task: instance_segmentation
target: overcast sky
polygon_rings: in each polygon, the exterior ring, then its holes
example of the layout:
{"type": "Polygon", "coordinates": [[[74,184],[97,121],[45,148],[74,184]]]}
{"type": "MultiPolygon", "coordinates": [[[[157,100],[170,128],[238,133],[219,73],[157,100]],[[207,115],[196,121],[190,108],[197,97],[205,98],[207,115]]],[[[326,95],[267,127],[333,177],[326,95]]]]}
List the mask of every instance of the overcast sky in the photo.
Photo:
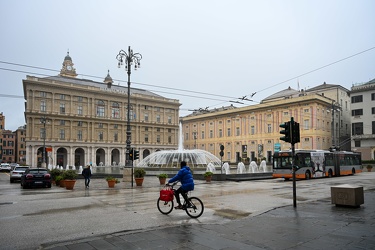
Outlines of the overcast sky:
{"type": "Polygon", "coordinates": [[[324,83],[338,84],[350,90],[352,84],[366,82],[375,78],[375,23],[374,19],[375,1],[371,0],[277,0],[198,0],[183,1],[169,0],[118,1],[110,0],[102,1],[86,0],[42,1],[0,0],[0,25],[1,29],[0,50],[0,110],[6,117],[6,129],[14,130],[25,124],[22,80],[28,75],[57,75],[62,66],[63,59],[69,51],[79,77],[103,82],[108,69],[115,83],[126,86],[127,77],[124,68],[118,70],[116,56],[120,49],[127,50],[128,46],[143,56],[140,70],[131,72],[132,87],[148,89],[169,98],[178,99],[182,104],[179,116],[185,116],[192,110],[202,108],[212,108],[230,105],[232,101],[245,96],[255,102],[245,102],[246,106],[256,104],[267,96],[287,88],[310,88],[324,83]],[[57,71],[40,70],[32,67],[40,67],[57,71]],[[12,64],[22,64],[30,67],[20,67],[12,64]]]}

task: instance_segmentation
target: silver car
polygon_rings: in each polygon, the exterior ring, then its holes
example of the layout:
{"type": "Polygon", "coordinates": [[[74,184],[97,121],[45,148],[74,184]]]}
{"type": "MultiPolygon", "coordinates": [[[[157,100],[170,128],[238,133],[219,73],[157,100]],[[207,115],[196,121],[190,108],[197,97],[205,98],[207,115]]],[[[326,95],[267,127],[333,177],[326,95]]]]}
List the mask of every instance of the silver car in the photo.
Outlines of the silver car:
{"type": "Polygon", "coordinates": [[[17,180],[21,181],[21,177],[26,170],[27,169],[30,167],[26,166],[17,166],[11,171],[10,172],[10,183],[12,183],[17,180]]]}

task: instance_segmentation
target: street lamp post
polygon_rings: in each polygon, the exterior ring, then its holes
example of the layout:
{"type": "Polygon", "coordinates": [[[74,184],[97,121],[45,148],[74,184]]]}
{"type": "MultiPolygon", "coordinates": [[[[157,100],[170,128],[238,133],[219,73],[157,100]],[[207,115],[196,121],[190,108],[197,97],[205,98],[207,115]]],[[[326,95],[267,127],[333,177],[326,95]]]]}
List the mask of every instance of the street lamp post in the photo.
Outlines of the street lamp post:
{"type": "Polygon", "coordinates": [[[46,168],[46,144],[45,146],[46,138],[46,125],[47,119],[44,115],[43,117],[41,117],[40,121],[43,125],[43,144],[42,161],[42,167],[45,168],[46,168]]]}
{"type": "Polygon", "coordinates": [[[127,72],[128,77],[127,86],[127,120],[127,127],[126,136],[127,134],[126,143],[126,166],[131,167],[132,167],[132,160],[134,159],[130,159],[129,154],[129,153],[131,149],[131,137],[130,116],[130,87],[131,81],[130,83],[131,68],[133,64],[134,66],[134,70],[136,70],[141,67],[140,66],[140,60],[142,59],[142,55],[138,53],[133,53],[133,49],[132,51],[129,45],[127,52],[123,50],[120,50],[119,54],[115,57],[118,61],[118,66],[119,68],[123,65],[125,64],[125,69],[127,72]]]}

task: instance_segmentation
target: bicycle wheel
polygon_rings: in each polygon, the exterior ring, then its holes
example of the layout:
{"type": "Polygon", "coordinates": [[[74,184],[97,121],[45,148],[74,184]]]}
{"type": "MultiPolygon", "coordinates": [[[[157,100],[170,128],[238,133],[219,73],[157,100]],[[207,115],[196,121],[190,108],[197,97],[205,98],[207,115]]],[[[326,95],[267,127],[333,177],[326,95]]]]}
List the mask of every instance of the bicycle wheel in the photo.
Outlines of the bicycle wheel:
{"type": "Polygon", "coordinates": [[[157,203],[157,207],[159,211],[163,214],[167,214],[171,213],[174,207],[174,203],[172,199],[172,201],[163,201],[159,199],[161,198],[158,198],[157,203]]]}
{"type": "Polygon", "coordinates": [[[188,199],[190,204],[184,204],[186,208],[186,213],[192,218],[197,218],[201,216],[203,214],[204,208],[203,202],[198,198],[196,197],[191,197],[188,199]]]}

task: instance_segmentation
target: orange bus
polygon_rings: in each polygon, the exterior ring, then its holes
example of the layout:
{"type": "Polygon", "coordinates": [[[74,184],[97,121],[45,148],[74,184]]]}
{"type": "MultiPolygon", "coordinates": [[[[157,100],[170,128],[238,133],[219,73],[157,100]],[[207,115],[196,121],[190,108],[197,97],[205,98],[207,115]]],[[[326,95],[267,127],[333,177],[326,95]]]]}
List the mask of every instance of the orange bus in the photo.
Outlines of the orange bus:
{"type": "MultiPolygon", "coordinates": [[[[361,154],[347,151],[332,151],[334,152],[323,150],[295,150],[295,160],[294,164],[296,167],[296,179],[306,179],[322,177],[328,177],[346,175],[351,175],[361,172],[361,154]]],[[[288,150],[284,151],[275,152],[273,156],[273,178],[283,178],[287,180],[292,178],[292,150],[288,150]]]]}

